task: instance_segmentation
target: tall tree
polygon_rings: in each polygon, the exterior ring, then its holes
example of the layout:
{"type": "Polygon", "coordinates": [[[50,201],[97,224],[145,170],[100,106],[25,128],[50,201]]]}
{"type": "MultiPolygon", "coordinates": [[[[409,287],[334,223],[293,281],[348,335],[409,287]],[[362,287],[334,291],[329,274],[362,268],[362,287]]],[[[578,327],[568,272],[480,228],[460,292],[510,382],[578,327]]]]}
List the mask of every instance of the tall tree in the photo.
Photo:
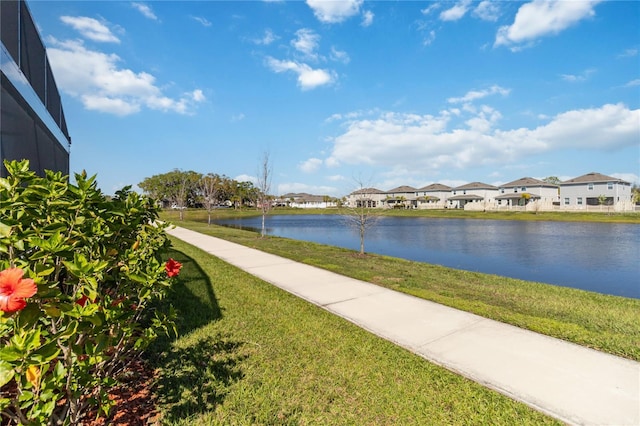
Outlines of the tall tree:
{"type": "Polygon", "coordinates": [[[257,200],[262,212],[261,233],[261,238],[266,237],[266,229],[265,220],[271,206],[271,198],[269,194],[271,188],[272,172],[272,166],[269,153],[265,151],[260,161],[257,178],[258,200],[257,200]]]}
{"type": "Polygon", "coordinates": [[[173,205],[180,210],[180,220],[183,220],[183,210],[188,206],[194,206],[200,195],[199,182],[201,178],[201,174],[193,171],[184,171],[177,169],[170,172],[146,178],[139,184],[140,188],[156,200],[165,201],[169,201],[173,205]]]}

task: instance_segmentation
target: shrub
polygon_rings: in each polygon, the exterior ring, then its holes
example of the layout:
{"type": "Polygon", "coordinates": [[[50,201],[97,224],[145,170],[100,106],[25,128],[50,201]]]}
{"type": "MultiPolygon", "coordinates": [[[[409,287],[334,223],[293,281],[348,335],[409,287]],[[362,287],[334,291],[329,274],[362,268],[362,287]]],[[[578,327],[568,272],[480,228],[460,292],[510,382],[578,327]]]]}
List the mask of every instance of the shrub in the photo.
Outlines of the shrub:
{"type": "Polygon", "coordinates": [[[115,379],[133,355],[143,350],[161,332],[166,333],[173,329],[173,312],[159,312],[154,301],[163,298],[170,284],[168,273],[174,276],[180,265],[164,263],[160,256],[169,243],[162,225],[157,225],[157,209],[149,199],[125,188],[108,200],[98,188],[94,177],[87,177],[86,173],[76,175],[74,185],[63,174],[47,171],[45,177],[39,177],[29,170],[29,161],[5,162],[9,177],[0,179],[0,301],[0,407],[4,422],[47,424],[77,424],[90,407],[97,407],[99,415],[108,413],[110,405],[107,391],[117,383],[115,379]]]}

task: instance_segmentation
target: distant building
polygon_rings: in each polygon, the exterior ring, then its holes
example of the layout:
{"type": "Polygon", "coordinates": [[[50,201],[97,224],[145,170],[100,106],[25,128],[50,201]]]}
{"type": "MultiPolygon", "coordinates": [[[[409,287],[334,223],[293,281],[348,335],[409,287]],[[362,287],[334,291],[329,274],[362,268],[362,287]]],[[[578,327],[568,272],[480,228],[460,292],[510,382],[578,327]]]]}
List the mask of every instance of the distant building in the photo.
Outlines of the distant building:
{"type": "Polygon", "coordinates": [[[386,193],[376,188],[362,188],[353,192],[347,196],[347,206],[353,208],[357,207],[380,208],[385,205],[384,201],[386,197],[386,193]]]}
{"type": "Polygon", "coordinates": [[[526,207],[533,203],[536,208],[549,210],[559,199],[559,186],[529,177],[523,177],[523,178],[504,184],[499,187],[500,194],[495,197],[498,208],[526,207]]]}
{"type": "Polygon", "coordinates": [[[276,205],[282,205],[297,208],[325,208],[336,207],[337,205],[336,201],[331,197],[324,195],[314,195],[306,193],[289,193],[282,196],[276,201],[276,205]]]}
{"type": "Polygon", "coordinates": [[[404,185],[392,189],[386,192],[386,196],[385,201],[387,207],[392,208],[413,208],[417,207],[417,197],[416,193],[417,189],[413,187],[404,185]]]}
{"type": "Polygon", "coordinates": [[[68,132],[60,97],[45,49],[28,7],[24,0],[0,0],[0,20],[1,56],[0,60],[1,82],[0,105],[0,176],[6,176],[6,170],[1,163],[5,160],[15,160],[28,159],[32,170],[40,175],[44,175],[44,170],[58,171],[69,175],[69,155],[71,139],[68,132]]]}
{"type": "Polygon", "coordinates": [[[580,210],[585,209],[589,206],[608,206],[618,211],[633,210],[631,190],[631,184],[623,180],[594,172],[589,173],[560,183],[560,207],[563,209],[580,210]]]}
{"type": "Polygon", "coordinates": [[[484,210],[493,206],[494,202],[494,198],[498,195],[498,188],[492,185],[480,182],[474,182],[456,187],[451,189],[451,196],[448,198],[449,208],[463,208],[469,210],[484,210]]]}
{"type": "Polygon", "coordinates": [[[416,190],[417,202],[418,209],[432,209],[445,208],[448,199],[451,194],[452,187],[438,183],[434,183],[416,190]]]}

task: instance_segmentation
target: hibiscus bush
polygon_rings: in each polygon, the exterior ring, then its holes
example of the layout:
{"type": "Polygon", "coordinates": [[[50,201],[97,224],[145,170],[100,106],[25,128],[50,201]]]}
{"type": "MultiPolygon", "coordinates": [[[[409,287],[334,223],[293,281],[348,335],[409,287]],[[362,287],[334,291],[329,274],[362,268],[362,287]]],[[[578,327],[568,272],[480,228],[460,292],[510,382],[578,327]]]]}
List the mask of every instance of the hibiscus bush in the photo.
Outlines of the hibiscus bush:
{"type": "Polygon", "coordinates": [[[2,423],[39,424],[78,424],[90,408],[97,407],[99,415],[107,414],[110,408],[108,392],[133,356],[142,352],[158,334],[173,331],[173,312],[161,312],[156,302],[166,294],[172,277],[179,273],[180,263],[161,258],[169,242],[162,225],[157,223],[158,211],[150,200],[125,188],[109,200],[98,188],[94,177],[87,177],[86,173],[75,175],[75,185],[60,173],[47,172],[45,177],[38,177],[30,170],[28,161],[5,162],[9,177],[0,179],[0,404],[2,423]]]}

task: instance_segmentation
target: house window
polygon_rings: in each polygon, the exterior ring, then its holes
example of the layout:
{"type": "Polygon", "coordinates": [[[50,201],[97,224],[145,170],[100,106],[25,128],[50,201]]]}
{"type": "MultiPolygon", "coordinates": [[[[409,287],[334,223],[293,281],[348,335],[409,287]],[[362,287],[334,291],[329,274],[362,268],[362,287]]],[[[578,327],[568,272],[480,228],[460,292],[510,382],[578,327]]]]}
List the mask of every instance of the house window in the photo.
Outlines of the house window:
{"type": "Polygon", "coordinates": [[[578,205],[582,205],[583,204],[583,200],[582,197],[578,197],[577,199],[577,203],[578,205]]]}
{"type": "Polygon", "coordinates": [[[517,193],[518,192],[518,188],[514,188],[514,193],[517,193]]]}
{"type": "Polygon", "coordinates": [[[608,189],[611,190],[613,189],[613,182],[608,182],[608,189]]]}
{"type": "Polygon", "coordinates": [[[453,191],[453,195],[456,195],[456,191],[453,191]]]}
{"type": "Polygon", "coordinates": [[[526,192],[527,188],[526,187],[522,187],[521,190],[522,192],[526,192]]]}
{"type": "Polygon", "coordinates": [[[463,195],[466,195],[466,190],[463,190],[463,195]]]}
{"type": "Polygon", "coordinates": [[[593,190],[594,186],[593,183],[589,183],[588,186],[588,190],[593,190]]]}
{"type": "Polygon", "coordinates": [[[501,188],[501,193],[504,194],[505,193],[505,189],[503,188],[501,188]]]}
{"type": "Polygon", "coordinates": [[[565,205],[569,205],[570,204],[570,200],[567,196],[565,199],[564,197],[564,203],[565,205]]]}

